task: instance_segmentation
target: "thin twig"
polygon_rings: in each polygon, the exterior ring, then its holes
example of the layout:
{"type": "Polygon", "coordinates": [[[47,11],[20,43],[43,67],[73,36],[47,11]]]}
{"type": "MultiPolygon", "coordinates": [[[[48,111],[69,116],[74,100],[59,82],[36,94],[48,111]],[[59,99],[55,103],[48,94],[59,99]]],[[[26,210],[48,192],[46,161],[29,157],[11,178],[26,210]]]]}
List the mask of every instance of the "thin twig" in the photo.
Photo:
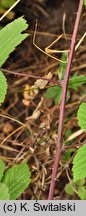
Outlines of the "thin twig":
{"type": "Polygon", "coordinates": [[[79,23],[80,18],[83,5],[83,0],[80,0],[78,10],[77,12],[76,19],[73,32],[70,48],[70,50],[68,60],[67,66],[65,74],[63,83],[62,88],[62,95],[60,109],[59,119],[58,132],[58,140],[56,148],[56,154],[55,158],[52,172],[51,183],[49,193],[48,199],[50,200],[53,199],[54,192],[56,180],[57,173],[60,159],[62,147],[63,131],[64,114],[66,98],[68,84],[70,71],[71,71],[72,60],[73,58],[75,47],[76,38],[78,29],[79,23]]]}
{"type": "Polygon", "coordinates": [[[50,79],[47,78],[34,75],[28,74],[26,72],[24,73],[18,73],[18,72],[5,69],[4,70],[1,66],[0,69],[2,72],[3,72],[12,74],[16,76],[28,77],[29,78],[38,79],[45,80],[55,85],[62,85],[62,82],[64,81],[54,81],[50,79]]]}
{"type": "Polygon", "coordinates": [[[1,21],[5,18],[3,17],[6,17],[9,12],[21,1],[19,0],[17,0],[5,13],[0,17],[0,21],[1,21]]]}

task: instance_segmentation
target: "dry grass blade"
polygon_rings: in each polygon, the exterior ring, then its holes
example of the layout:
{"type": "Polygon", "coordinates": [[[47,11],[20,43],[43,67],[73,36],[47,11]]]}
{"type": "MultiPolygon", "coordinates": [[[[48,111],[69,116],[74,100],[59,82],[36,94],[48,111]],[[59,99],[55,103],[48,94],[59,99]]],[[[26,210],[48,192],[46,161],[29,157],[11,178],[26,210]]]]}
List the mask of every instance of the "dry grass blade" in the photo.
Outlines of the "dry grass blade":
{"type": "Polygon", "coordinates": [[[0,21],[2,21],[13,8],[21,1],[19,0],[18,0],[5,12],[7,13],[5,13],[1,16],[0,21]]]}
{"type": "Polygon", "coordinates": [[[19,151],[11,147],[4,145],[2,146],[0,146],[0,148],[8,151],[15,152],[19,152],[19,151]]]}
{"type": "Polygon", "coordinates": [[[15,119],[12,117],[1,114],[0,115],[0,116],[13,121],[23,126],[25,126],[27,125],[23,123],[16,119],[15,119]]]}
{"type": "Polygon", "coordinates": [[[3,140],[0,144],[0,146],[4,144],[7,140],[8,139],[13,135],[26,126],[24,125],[19,127],[11,133],[5,138],[3,140]]]}

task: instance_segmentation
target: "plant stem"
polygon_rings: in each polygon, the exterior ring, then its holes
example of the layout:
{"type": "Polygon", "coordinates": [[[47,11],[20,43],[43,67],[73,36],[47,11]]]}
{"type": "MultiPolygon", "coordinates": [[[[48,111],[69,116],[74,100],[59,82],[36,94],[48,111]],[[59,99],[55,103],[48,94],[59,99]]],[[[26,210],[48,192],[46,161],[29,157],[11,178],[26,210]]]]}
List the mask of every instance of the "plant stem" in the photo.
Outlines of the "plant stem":
{"type": "Polygon", "coordinates": [[[25,77],[37,79],[44,80],[49,82],[52,83],[52,84],[57,86],[58,85],[62,85],[62,82],[64,81],[56,81],[56,82],[51,79],[50,79],[43,77],[38,76],[30,74],[28,74],[25,72],[26,73],[21,73],[14,71],[8,70],[1,67],[0,66],[0,70],[3,72],[12,74],[16,76],[20,76],[25,77]]]}
{"type": "Polygon", "coordinates": [[[56,149],[56,153],[53,167],[51,181],[49,193],[48,199],[50,200],[53,199],[54,192],[56,180],[57,173],[60,159],[62,147],[63,131],[64,114],[66,98],[68,84],[70,71],[71,70],[71,66],[74,53],[75,45],[77,34],[79,23],[80,18],[83,5],[83,0],[80,0],[78,9],[76,17],[76,19],[73,32],[70,48],[70,50],[68,60],[67,66],[63,82],[62,87],[62,95],[60,109],[59,119],[58,130],[58,139],[56,149]]]}

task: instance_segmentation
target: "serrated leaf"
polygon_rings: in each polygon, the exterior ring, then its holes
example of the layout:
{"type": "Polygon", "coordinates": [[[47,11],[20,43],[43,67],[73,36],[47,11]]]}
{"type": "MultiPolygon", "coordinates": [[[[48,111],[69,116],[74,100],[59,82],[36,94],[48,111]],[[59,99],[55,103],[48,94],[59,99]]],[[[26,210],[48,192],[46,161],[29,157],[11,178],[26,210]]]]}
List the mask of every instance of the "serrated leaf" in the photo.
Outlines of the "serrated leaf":
{"type": "Polygon", "coordinates": [[[74,158],[73,162],[73,166],[72,170],[73,172],[73,176],[74,182],[78,180],[82,179],[86,177],[86,144],[83,145],[83,146],[78,149],[77,153],[74,158]]]}
{"type": "Polygon", "coordinates": [[[3,183],[6,184],[7,188],[8,187],[10,195],[10,199],[13,200],[14,200],[21,195],[28,186],[30,182],[30,172],[27,164],[25,162],[19,165],[15,165],[11,168],[6,171],[4,176],[2,180],[3,183]]]}
{"type": "Polygon", "coordinates": [[[86,76],[85,75],[81,75],[79,76],[73,77],[69,79],[69,87],[76,90],[76,89],[82,85],[82,84],[86,83],[86,76]]]}
{"type": "Polygon", "coordinates": [[[6,93],[7,93],[7,82],[6,78],[2,72],[0,70],[0,104],[4,101],[6,93]]]}
{"type": "Polygon", "coordinates": [[[13,52],[16,47],[29,35],[25,33],[22,34],[23,31],[27,29],[28,26],[24,18],[23,17],[19,17],[21,18],[16,19],[12,22],[2,29],[0,31],[0,67],[2,66],[9,56],[11,52],[13,52]]]}
{"type": "Polygon", "coordinates": [[[80,127],[86,131],[86,103],[82,103],[79,107],[77,115],[78,123],[80,127]]]}
{"type": "Polygon", "coordinates": [[[85,188],[81,186],[80,188],[79,186],[78,195],[79,196],[81,200],[86,200],[86,189],[85,188]]]}
{"type": "Polygon", "coordinates": [[[0,162],[0,182],[1,180],[2,179],[5,168],[5,165],[3,161],[1,159],[0,162]]]}
{"type": "Polygon", "coordinates": [[[9,200],[10,198],[10,196],[8,188],[5,184],[0,182],[0,200],[9,200]]]}

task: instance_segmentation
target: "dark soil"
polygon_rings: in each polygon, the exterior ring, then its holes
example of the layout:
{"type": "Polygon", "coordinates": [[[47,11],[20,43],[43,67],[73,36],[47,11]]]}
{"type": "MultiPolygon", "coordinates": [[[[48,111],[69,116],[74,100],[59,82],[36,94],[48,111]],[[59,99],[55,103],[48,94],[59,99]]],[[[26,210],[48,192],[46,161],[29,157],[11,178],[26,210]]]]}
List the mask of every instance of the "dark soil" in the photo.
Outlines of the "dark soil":
{"type": "MultiPolygon", "coordinates": [[[[5,161],[9,166],[13,164],[15,160],[19,162],[25,159],[27,159],[32,174],[32,178],[30,186],[20,198],[21,199],[47,199],[49,188],[51,176],[51,172],[54,160],[56,143],[57,141],[58,116],[59,112],[59,105],[55,105],[52,99],[49,100],[44,97],[46,90],[40,90],[38,94],[33,98],[27,106],[24,103],[24,96],[23,92],[26,85],[30,86],[34,85],[35,79],[31,78],[23,77],[22,78],[21,73],[36,75],[42,77],[52,71],[54,81],[58,80],[58,77],[56,73],[59,63],[59,62],[45,55],[40,51],[33,45],[33,37],[36,20],[38,20],[38,27],[36,35],[36,42],[39,47],[44,50],[46,46],[47,46],[61,34],[64,33],[71,36],[69,38],[70,40],[62,39],[56,43],[53,49],[65,49],[63,48],[69,49],[70,42],[75,20],[79,0],[37,0],[29,1],[22,0],[19,4],[15,9],[15,18],[24,15],[29,25],[28,32],[30,35],[16,50],[11,56],[4,66],[4,68],[14,71],[20,72],[20,77],[10,74],[11,73],[6,74],[8,81],[8,94],[4,103],[0,110],[2,114],[6,116],[10,115],[11,119],[10,121],[3,116],[0,121],[1,141],[7,136],[8,137],[1,149],[1,155],[5,161]],[[44,99],[41,108],[41,115],[35,120],[27,120],[29,116],[31,116],[38,105],[43,96],[44,99]],[[22,125],[14,122],[14,118],[22,122],[27,124],[27,128],[23,128],[18,131],[15,130],[22,125]],[[14,130],[15,132],[13,135],[9,136],[14,130]],[[5,144],[9,148],[5,150],[5,144]],[[18,152],[15,151],[16,148],[18,152]],[[13,149],[12,151],[10,147],[13,149]]],[[[66,131],[70,128],[73,133],[79,129],[77,124],[76,115],[77,110],[80,103],[80,99],[82,96],[79,91],[83,91],[83,87],[77,92],[71,93],[71,97],[69,102],[67,103],[65,111],[65,117],[64,140],[66,131]]],[[[65,165],[63,158],[65,150],[62,157],[63,165],[60,161],[58,176],[54,197],[56,199],[80,199],[76,194],[72,197],[67,195],[65,192],[65,185],[69,180],[67,175],[67,171],[72,179],[72,176],[70,175],[72,155],[71,156],[70,161],[67,161],[68,170],[66,170],[65,165]]],[[[72,68],[71,75],[78,71],[79,74],[83,74],[85,72],[86,60],[86,45],[84,40],[80,48],[76,52],[74,56],[73,64],[72,68]]],[[[83,8],[81,20],[78,33],[77,43],[86,30],[86,14],[83,8]]],[[[85,140],[86,136],[82,134],[75,140],[70,143],[73,144],[80,144],[82,139],[85,140]]],[[[61,56],[59,53],[56,57],[60,58],[61,56]]],[[[78,148],[76,146],[75,150],[78,148]]]]}

